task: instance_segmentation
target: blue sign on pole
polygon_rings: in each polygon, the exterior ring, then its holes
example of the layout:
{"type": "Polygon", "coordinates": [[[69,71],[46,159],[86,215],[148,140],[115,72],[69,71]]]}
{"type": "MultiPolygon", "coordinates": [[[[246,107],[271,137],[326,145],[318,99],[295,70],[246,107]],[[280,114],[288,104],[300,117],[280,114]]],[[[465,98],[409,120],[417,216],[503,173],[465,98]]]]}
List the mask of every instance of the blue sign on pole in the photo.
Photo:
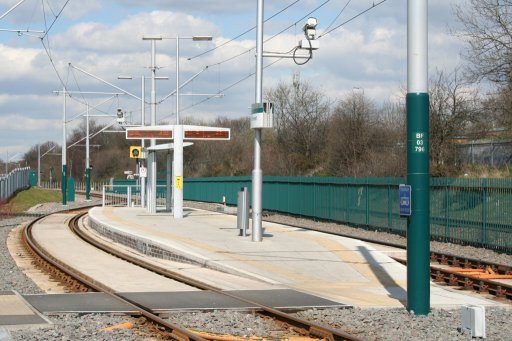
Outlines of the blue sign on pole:
{"type": "Polygon", "coordinates": [[[411,216],[411,186],[409,185],[400,184],[399,187],[399,194],[400,216],[411,216]]]}

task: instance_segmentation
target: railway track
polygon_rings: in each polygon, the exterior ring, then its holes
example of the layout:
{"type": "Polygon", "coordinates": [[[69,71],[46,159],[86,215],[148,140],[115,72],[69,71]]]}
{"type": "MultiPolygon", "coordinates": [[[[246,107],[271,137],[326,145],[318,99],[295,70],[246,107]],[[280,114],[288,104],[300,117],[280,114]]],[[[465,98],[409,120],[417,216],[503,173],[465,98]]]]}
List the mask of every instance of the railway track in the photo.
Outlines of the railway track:
{"type": "MultiPolygon", "coordinates": [[[[76,214],[70,221],[69,226],[79,237],[98,248],[103,250],[115,256],[169,278],[174,279],[202,290],[208,290],[246,303],[257,308],[254,312],[288,326],[289,329],[309,337],[328,340],[363,340],[360,338],[338,330],[316,324],[306,320],[298,318],[280,310],[275,309],[221,290],[215,287],[188,278],[144,261],[134,256],[130,256],[111,248],[108,244],[102,243],[90,237],[80,229],[79,221],[87,212],[82,212],[76,214]]],[[[47,254],[33,239],[31,232],[32,226],[42,217],[37,219],[26,227],[23,234],[27,244],[40,259],[42,263],[46,263],[45,268],[56,277],[63,277],[67,286],[79,291],[94,291],[103,292],[131,307],[141,315],[161,328],[165,328],[168,338],[179,340],[206,340],[203,337],[180,326],[163,319],[151,311],[151,309],[126,298],[111,289],[96,282],[91,278],[87,278],[47,254]]]]}

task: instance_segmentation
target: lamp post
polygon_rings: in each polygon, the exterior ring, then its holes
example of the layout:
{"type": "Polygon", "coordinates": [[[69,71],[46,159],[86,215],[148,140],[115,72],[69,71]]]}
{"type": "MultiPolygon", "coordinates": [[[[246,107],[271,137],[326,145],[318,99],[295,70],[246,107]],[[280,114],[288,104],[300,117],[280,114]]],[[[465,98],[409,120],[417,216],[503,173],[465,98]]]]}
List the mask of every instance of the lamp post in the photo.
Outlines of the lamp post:
{"type": "Polygon", "coordinates": [[[86,201],[90,201],[90,191],[91,187],[90,183],[91,175],[90,163],[89,142],[89,105],[87,102],[86,107],[86,163],[85,161],[86,167],[85,171],[86,185],[86,201]]]}
{"type": "Polygon", "coordinates": [[[181,185],[183,182],[183,127],[180,123],[180,116],[179,99],[180,95],[179,91],[180,87],[179,80],[179,43],[180,39],[190,39],[194,41],[212,41],[212,36],[203,36],[181,37],[177,36],[173,38],[164,38],[167,39],[176,39],[176,125],[173,138],[174,139],[173,168],[173,202],[173,214],[174,218],[183,218],[183,190],[182,186],[176,186],[177,180],[181,185]]]}

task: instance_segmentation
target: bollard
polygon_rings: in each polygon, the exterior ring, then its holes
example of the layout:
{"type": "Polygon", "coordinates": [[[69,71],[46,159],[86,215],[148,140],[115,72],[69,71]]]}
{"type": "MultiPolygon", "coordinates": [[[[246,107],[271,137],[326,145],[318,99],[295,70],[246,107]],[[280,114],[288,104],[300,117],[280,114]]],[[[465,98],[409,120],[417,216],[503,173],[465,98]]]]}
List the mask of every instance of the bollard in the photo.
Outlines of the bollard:
{"type": "Polygon", "coordinates": [[[242,187],[238,193],[237,208],[237,227],[239,230],[239,236],[246,236],[246,231],[249,226],[249,192],[247,187],[242,187]]]}

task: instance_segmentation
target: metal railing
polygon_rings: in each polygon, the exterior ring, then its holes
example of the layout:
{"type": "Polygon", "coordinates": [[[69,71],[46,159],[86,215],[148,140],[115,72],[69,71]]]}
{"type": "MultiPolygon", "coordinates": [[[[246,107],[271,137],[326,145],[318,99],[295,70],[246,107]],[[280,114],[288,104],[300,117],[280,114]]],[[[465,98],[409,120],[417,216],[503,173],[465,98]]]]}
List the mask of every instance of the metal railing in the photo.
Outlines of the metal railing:
{"type": "Polygon", "coordinates": [[[30,170],[29,166],[24,168],[17,168],[8,173],[9,174],[0,175],[0,202],[4,202],[9,200],[11,196],[19,190],[24,189],[30,187],[30,170]]]}
{"type": "MultiPolygon", "coordinates": [[[[283,213],[342,223],[363,228],[380,230],[405,235],[407,228],[407,219],[399,216],[399,202],[398,185],[407,181],[403,178],[341,178],[319,177],[264,177],[263,192],[263,209],[283,213]]],[[[512,179],[483,179],[431,178],[430,213],[431,217],[430,232],[432,239],[493,249],[512,253],[512,179]]],[[[251,192],[251,177],[223,177],[219,178],[193,178],[185,180],[184,191],[184,199],[220,203],[225,198],[227,204],[236,205],[236,196],[241,187],[248,187],[251,192]]]]}
{"type": "MultiPolygon", "coordinates": [[[[141,198],[140,185],[128,185],[104,185],[102,188],[102,206],[138,207],[142,207],[141,198]]],[[[156,204],[157,208],[165,208],[167,199],[165,185],[157,185],[157,197],[156,204]]]]}
{"type": "MultiPolygon", "coordinates": [[[[61,182],[59,181],[41,181],[41,188],[50,189],[61,189],[61,182]]],[[[103,186],[108,184],[111,182],[107,181],[95,181],[91,182],[91,191],[101,191],[103,186]]],[[[78,191],[85,191],[86,189],[86,183],[84,182],[77,182],[79,181],[75,182],[75,190],[78,191]]]]}

